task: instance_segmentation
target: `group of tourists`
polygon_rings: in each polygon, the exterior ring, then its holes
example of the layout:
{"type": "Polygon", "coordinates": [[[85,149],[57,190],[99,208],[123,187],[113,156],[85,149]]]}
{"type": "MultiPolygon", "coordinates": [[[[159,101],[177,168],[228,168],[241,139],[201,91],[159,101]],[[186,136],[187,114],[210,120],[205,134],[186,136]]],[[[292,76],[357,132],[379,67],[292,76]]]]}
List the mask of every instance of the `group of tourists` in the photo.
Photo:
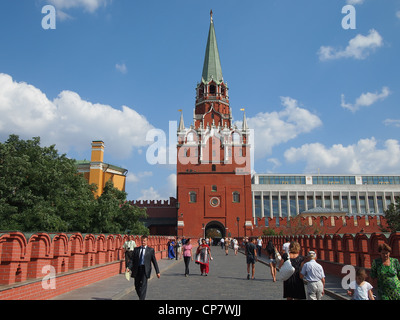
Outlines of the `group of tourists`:
{"type": "MultiPolygon", "coordinates": [[[[277,271],[281,273],[281,278],[284,278],[283,286],[284,296],[287,300],[300,299],[321,300],[324,294],[325,284],[325,275],[323,267],[316,262],[317,254],[313,251],[309,251],[305,257],[300,254],[300,244],[296,241],[290,241],[288,237],[282,247],[282,256],[270,240],[266,247],[267,256],[273,281],[276,281],[277,271]],[[285,279],[285,274],[288,274],[285,279]]],[[[379,245],[378,250],[381,256],[373,261],[369,275],[370,278],[377,279],[377,291],[378,299],[383,300],[400,300],[400,264],[398,259],[390,257],[392,250],[390,246],[385,243],[379,245]]],[[[367,280],[368,276],[365,268],[357,268],[355,280],[351,281],[348,288],[347,293],[353,300],[376,300],[373,291],[373,286],[367,280]]]]}
{"type": "MultiPolygon", "coordinates": [[[[270,241],[266,244],[265,251],[272,278],[275,283],[278,279],[283,281],[283,297],[289,300],[300,299],[321,300],[324,295],[325,287],[325,275],[323,267],[316,261],[317,255],[315,251],[310,251],[304,256],[300,254],[301,250],[300,245],[297,241],[290,241],[288,237],[280,250],[270,241]]],[[[384,243],[379,245],[378,250],[380,257],[374,260],[370,270],[369,277],[377,280],[377,291],[378,299],[385,300],[400,300],[400,264],[398,259],[390,257],[392,250],[388,244],[384,243]]],[[[185,276],[189,277],[189,263],[194,260],[200,267],[201,276],[207,276],[209,272],[209,263],[213,260],[210,247],[213,239],[200,239],[195,251],[191,243],[191,239],[179,238],[168,241],[168,258],[173,259],[183,258],[185,265],[185,276]]],[[[355,300],[375,300],[372,284],[367,281],[367,271],[363,268],[356,268],[356,279],[349,284],[347,294],[355,300]]],[[[250,238],[245,237],[242,244],[245,250],[248,280],[255,278],[255,265],[262,253],[262,239],[254,237],[250,238]]],[[[127,266],[132,268],[132,257],[136,245],[131,236],[123,247],[125,251],[127,266]]],[[[230,244],[236,253],[239,247],[237,239],[223,238],[221,242],[221,248],[225,250],[227,256],[230,244]]]]}

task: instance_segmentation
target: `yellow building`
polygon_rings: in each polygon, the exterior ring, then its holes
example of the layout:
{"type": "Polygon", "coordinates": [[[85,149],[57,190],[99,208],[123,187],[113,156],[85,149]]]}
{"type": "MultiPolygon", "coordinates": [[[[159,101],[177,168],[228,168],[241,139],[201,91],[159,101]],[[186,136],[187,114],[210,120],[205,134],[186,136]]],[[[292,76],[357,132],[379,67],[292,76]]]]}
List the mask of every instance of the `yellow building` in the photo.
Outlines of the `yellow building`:
{"type": "Polygon", "coordinates": [[[113,183],[115,188],[122,191],[125,191],[126,175],[128,170],[110,164],[104,163],[104,152],[105,146],[103,141],[93,141],[92,144],[91,161],[77,161],[78,172],[84,175],[84,177],[88,180],[89,184],[96,184],[98,187],[95,196],[99,198],[103,192],[104,187],[107,181],[111,180],[113,183]]]}

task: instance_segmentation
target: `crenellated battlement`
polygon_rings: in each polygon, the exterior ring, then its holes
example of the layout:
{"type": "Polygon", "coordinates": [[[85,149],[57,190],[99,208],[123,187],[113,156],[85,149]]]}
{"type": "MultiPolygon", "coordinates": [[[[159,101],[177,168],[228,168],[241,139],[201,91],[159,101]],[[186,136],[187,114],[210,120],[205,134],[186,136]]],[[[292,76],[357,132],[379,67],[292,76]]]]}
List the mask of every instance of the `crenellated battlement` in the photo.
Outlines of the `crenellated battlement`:
{"type": "Polygon", "coordinates": [[[359,233],[365,233],[369,234],[382,232],[382,228],[388,229],[387,222],[383,215],[364,215],[362,216],[307,216],[305,217],[301,216],[293,217],[289,219],[287,217],[261,218],[256,218],[256,225],[253,230],[253,235],[262,235],[265,229],[270,229],[274,230],[275,234],[289,235],[310,234],[341,234],[348,233],[352,234],[359,233]]]}
{"type": "MultiPolygon", "coordinates": [[[[53,297],[124,272],[125,268],[123,246],[129,235],[113,234],[52,233],[39,232],[35,233],[25,233],[17,231],[2,231],[0,235],[0,300],[35,299],[49,299],[53,297]],[[48,282],[51,278],[55,279],[55,287],[48,290],[48,282]]],[[[157,260],[167,257],[167,250],[168,236],[149,236],[147,244],[155,249],[157,260]]],[[[135,242],[140,246],[140,236],[135,236],[135,242]]]]}
{"type": "Polygon", "coordinates": [[[169,200],[137,200],[129,201],[130,205],[136,206],[142,208],[146,207],[147,208],[176,208],[177,202],[175,198],[171,197],[170,198],[169,200]]]}

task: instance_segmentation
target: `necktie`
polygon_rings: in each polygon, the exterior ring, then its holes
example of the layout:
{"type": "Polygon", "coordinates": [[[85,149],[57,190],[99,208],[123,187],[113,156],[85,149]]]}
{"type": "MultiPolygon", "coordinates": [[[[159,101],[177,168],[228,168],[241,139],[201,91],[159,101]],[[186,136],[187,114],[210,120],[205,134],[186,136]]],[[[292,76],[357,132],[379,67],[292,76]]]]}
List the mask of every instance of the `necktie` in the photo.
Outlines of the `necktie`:
{"type": "Polygon", "coordinates": [[[141,247],[140,259],[139,262],[140,260],[140,265],[144,265],[144,254],[145,248],[143,247],[141,247]]]}

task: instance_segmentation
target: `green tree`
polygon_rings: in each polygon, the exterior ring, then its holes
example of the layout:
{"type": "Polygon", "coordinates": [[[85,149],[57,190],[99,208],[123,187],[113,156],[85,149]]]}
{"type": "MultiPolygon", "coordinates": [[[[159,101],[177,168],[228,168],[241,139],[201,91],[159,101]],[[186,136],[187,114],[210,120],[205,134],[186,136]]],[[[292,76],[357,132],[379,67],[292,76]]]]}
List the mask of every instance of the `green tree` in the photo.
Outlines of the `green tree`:
{"type": "Polygon", "coordinates": [[[400,231],[400,197],[397,197],[395,203],[391,203],[388,208],[385,212],[385,218],[387,222],[389,229],[393,232],[400,231]]]}
{"type": "Polygon", "coordinates": [[[107,182],[102,195],[96,199],[93,192],[97,186],[88,184],[83,175],[77,173],[76,161],[58,153],[54,146],[40,147],[40,137],[25,141],[12,134],[5,143],[0,143],[0,230],[17,230],[25,232],[41,231],[50,232],[65,232],[122,233],[129,229],[133,233],[148,234],[148,230],[139,220],[147,217],[145,209],[140,209],[127,203],[126,198],[128,194],[115,188],[111,181],[107,182]]]}
{"type": "Polygon", "coordinates": [[[75,162],[64,155],[59,155],[54,145],[49,147],[40,147],[40,138],[37,137],[27,141],[21,140],[15,135],[11,135],[4,144],[0,143],[0,229],[7,230],[13,229],[23,231],[80,231],[90,224],[90,215],[86,214],[93,209],[94,202],[93,189],[81,175],[77,174],[75,162]]]}

